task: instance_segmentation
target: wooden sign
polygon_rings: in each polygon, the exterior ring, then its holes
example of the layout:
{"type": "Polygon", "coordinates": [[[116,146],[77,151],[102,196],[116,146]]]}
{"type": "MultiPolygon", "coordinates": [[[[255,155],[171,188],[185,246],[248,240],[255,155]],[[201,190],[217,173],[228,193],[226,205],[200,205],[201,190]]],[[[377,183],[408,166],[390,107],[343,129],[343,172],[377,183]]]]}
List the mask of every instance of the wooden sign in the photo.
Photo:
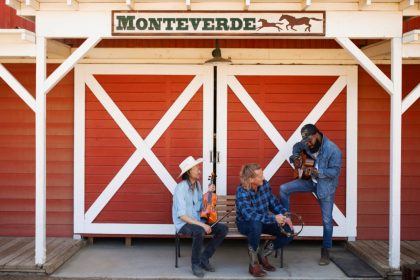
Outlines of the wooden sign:
{"type": "Polygon", "coordinates": [[[268,36],[297,36],[314,35],[321,36],[325,35],[325,12],[272,12],[268,13],[264,12],[252,12],[247,13],[241,12],[152,12],[127,11],[112,11],[112,35],[117,36],[165,36],[169,35],[174,36],[183,36],[187,35],[198,36],[259,36],[263,35],[268,36]]]}

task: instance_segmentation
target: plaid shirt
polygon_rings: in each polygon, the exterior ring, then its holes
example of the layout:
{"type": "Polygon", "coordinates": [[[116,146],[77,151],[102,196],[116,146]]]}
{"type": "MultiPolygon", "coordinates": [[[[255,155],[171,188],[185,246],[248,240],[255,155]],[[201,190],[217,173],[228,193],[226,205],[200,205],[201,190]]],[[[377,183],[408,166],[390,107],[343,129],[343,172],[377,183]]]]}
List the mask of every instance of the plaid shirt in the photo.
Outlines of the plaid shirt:
{"type": "Polygon", "coordinates": [[[272,194],[272,190],[268,182],[269,181],[264,180],[262,186],[259,186],[256,192],[253,190],[248,191],[239,185],[236,192],[236,222],[251,221],[260,221],[265,224],[276,223],[275,215],[286,212],[286,209],[282,207],[276,197],[272,194]]]}

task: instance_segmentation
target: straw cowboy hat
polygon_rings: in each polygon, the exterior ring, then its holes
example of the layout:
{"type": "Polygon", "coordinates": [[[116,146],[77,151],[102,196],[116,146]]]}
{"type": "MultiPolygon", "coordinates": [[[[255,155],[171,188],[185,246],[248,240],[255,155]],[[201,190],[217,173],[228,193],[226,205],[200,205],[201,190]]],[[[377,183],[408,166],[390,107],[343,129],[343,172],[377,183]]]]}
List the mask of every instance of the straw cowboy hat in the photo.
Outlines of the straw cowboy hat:
{"type": "Polygon", "coordinates": [[[179,166],[181,170],[181,172],[178,177],[178,178],[184,174],[186,172],[196,165],[204,161],[203,160],[202,158],[195,159],[191,156],[188,156],[186,159],[181,162],[179,166]]]}

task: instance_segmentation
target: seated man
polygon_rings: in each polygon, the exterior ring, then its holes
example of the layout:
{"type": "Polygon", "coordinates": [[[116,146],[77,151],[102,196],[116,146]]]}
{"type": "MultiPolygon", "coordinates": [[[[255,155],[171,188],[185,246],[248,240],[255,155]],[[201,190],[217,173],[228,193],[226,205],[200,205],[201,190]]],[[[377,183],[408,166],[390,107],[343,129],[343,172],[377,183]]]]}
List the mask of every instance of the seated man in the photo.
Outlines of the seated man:
{"type": "Polygon", "coordinates": [[[249,273],[255,277],[261,277],[266,275],[265,270],[270,271],[274,271],[275,267],[270,264],[267,257],[275,250],[284,246],[291,242],[294,237],[287,237],[281,233],[280,226],[284,227],[284,229],[290,233],[292,226],[290,219],[283,215],[286,210],[281,206],[277,199],[272,193],[270,185],[264,178],[262,169],[260,165],[255,163],[251,163],[243,166],[240,172],[240,179],[241,183],[238,187],[236,193],[236,224],[240,233],[248,237],[248,247],[250,259],[249,269],[249,273]],[[269,234],[276,237],[274,243],[270,242],[263,248],[259,247],[261,233],[269,234]]]}
{"type": "MultiPolygon", "coordinates": [[[[199,180],[201,172],[199,166],[202,161],[202,158],[195,160],[192,156],[188,156],[180,165],[182,180],[176,187],[173,197],[172,217],[177,232],[183,234],[192,235],[192,252],[191,261],[193,274],[198,277],[203,277],[204,273],[203,269],[207,271],[214,272],[214,267],[210,264],[209,260],[214,254],[216,249],[224,239],[228,231],[227,225],[221,223],[217,223],[212,227],[200,221],[200,212],[202,208],[203,192],[199,180]],[[204,237],[205,234],[213,233],[213,237],[202,252],[204,237]]],[[[209,191],[215,191],[215,185],[209,185],[209,191]]]]}

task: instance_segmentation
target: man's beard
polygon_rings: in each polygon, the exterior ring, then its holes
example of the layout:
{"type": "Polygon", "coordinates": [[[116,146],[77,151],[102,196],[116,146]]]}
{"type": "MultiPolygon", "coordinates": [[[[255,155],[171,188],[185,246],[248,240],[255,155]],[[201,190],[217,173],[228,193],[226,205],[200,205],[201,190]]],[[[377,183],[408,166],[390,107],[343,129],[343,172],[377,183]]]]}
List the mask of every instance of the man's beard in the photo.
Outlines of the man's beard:
{"type": "Polygon", "coordinates": [[[309,148],[309,149],[311,153],[315,153],[319,151],[321,145],[321,141],[317,139],[316,140],[316,141],[313,147],[311,148],[309,148]]]}

